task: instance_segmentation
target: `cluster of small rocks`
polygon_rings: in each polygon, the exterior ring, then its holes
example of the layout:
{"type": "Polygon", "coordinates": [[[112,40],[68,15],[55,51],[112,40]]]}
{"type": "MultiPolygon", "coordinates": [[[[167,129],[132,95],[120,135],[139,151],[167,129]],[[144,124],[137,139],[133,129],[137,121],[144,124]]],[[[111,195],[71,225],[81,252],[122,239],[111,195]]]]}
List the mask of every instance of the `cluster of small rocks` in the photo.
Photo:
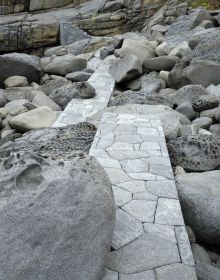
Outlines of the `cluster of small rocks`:
{"type": "Polygon", "coordinates": [[[73,98],[81,98],[83,99],[95,97],[95,90],[87,81],[94,71],[87,68],[87,59],[75,56],[71,54],[67,54],[63,56],[56,56],[39,58],[23,54],[14,53],[12,54],[2,55],[0,58],[2,65],[2,72],[0,76],[1,85],[5,88],[0,90],[0,110],[1,140],[14,134],[27,132],[28,130],[44,127],[50,127],[55,121],[61,112],[73,98]]]}

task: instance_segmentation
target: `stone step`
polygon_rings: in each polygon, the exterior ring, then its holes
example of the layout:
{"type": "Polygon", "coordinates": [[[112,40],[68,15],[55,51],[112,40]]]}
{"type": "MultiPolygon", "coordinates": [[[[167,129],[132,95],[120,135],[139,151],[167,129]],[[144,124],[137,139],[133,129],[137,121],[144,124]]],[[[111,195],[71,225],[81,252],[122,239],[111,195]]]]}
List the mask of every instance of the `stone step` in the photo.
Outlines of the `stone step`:
{"type": "Polygon", "coordinates": [[[190,280],[196,280],[195,265],[181,210],[171,165],[161,124],[156,116],[127,114],[104,113],[89,154],[96,158],[106,171],[111,181],[117,210],[115,227],[112,244],[112,250],[109,254],[106,265],[106,272],[103,280],[169,280],[173,279],[190,280]]]}
{"type": "Polygon", "coordinates": [[[71,124],[76,124],[87,120],[85,119],[94,115],[99,111],[107,107],[110,98],[113,92],[115,84],[115,80],[108,72],[111,62],[107,61],[100,64],[100,65],[88,81],[96,90],[96,97],[89,99],[73,99],[67,106],[53,125],[53,127],[60,127],[71,124]]]}

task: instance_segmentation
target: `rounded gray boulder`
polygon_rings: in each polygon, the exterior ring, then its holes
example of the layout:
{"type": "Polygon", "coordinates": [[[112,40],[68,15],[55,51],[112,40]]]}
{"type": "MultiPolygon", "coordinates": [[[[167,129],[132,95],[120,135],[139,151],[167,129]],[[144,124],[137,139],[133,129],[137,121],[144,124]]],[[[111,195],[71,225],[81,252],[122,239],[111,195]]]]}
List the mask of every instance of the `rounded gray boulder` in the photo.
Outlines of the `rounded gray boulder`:
{"type": "Polygon", "coordinates": [[[115,217],[115,206],[110,181],[101,166],[93,159],[84,154],[69,161],[45,159],[32,153],[22,152],[12,153],[6,158],[1,158],[0,171],[1,198],[0,219],[1,226],[0,231],[0,279],[5,280],[23,280],[27,279],[38,280],[60,279],[67,280],[83,280],[87,279],[94,280],[100,279],[105,265],[106,255],[110,249],[115,217]]]}
{"type": "Polygon", "coordinates": [[[220,171],[219,170],[215,171],[200,173],[187,173],[180,175],[176,176],[177,187],[180,200],[184,217],[186,224],[190,226],[193,230],[196,236],[197,240],[203,243],[213,244],[220,245],[220,234],[219,236],[220,228],[220,189],[219,185],[220,179],[220,171]]]}

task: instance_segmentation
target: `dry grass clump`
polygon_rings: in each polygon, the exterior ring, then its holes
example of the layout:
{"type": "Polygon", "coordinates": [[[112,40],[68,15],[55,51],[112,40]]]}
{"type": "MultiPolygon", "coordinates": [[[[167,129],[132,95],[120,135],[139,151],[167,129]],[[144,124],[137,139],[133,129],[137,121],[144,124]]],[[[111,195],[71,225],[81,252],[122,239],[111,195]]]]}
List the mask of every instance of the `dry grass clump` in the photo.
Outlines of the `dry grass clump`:
{"type": "Polygon", "coordinates": [[[209,9],[216,9],[220,8],[220,0],[192,0],[191,3],[192,7],[194,8],[202,6],[203,7],[209,9]]]}

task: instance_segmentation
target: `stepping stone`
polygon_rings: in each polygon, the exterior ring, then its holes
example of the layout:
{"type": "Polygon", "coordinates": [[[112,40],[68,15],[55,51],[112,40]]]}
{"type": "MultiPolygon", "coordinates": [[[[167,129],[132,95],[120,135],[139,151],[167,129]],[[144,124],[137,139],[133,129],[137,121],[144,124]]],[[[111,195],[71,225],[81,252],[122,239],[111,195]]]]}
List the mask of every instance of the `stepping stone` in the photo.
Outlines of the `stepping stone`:
{"type": "Polygon", "coordinates": [[[164,239],[146,233],[136,240],[116,251],[110,252],[107,262],[107,267],[112,270],[127,274],[132,273],[136,273],[140,272],[157,267],[180,262],[180,258],[177,245],[164,239]]]}

